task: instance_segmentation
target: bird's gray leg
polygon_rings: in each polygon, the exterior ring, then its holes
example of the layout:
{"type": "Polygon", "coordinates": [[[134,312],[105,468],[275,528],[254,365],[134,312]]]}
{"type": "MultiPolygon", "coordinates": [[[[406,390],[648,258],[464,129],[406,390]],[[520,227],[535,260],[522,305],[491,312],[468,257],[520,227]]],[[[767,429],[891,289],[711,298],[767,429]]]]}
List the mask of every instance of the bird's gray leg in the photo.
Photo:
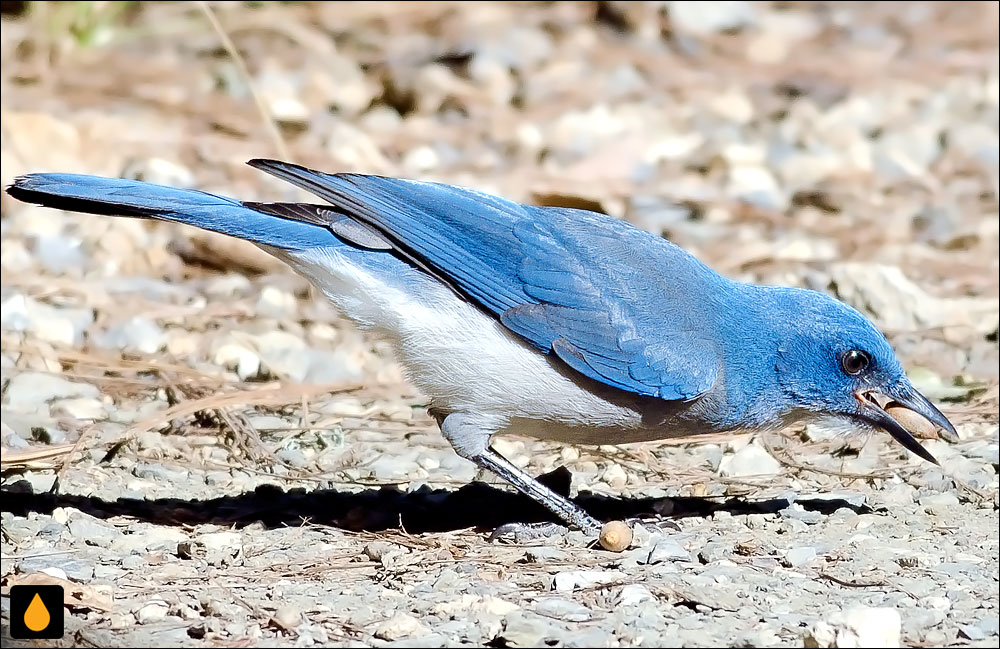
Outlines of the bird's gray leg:
{"type": "Polygon", "coordinates": [[[488,446],[490,431],[488,425],[482,418],[461,413],[453,413],[446,416],[441,424],[442,433],[460,456],[470,460],[482,468],[492,472],[550,511],[567,524],[574,526],[588,534],[597,535],[600,531],[601,525],[598,521],[572,502],[542,484],[488,446]]]}

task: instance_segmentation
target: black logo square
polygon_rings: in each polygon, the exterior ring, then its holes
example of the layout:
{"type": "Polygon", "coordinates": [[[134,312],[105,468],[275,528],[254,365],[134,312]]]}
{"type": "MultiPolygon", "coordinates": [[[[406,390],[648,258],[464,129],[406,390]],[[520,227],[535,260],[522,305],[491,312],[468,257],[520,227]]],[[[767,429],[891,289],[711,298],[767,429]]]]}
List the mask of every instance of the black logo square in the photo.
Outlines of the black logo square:
{"type": "Polygon", "coordinates": [[[10,588],[10,637],[17,639],[60,639],[64,632],[64,590],[62,586],[54,585],[15,585],[10,588]]]}

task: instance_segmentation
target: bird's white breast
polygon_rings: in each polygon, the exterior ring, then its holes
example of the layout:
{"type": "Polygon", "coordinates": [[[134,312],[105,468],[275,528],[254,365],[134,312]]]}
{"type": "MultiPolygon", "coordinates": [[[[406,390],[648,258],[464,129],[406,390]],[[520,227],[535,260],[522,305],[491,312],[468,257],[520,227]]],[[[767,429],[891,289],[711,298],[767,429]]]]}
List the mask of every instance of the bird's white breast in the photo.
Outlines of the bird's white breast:
{"type": "Polygon", "coordinates": [[[296,252],[267,249],[304,275],[337,306],[346,317],[392,344],[413,383],[430,398],[433,408],[444,413],[457,412],[478,413],[500,422],[496,430],[583,443],[599,443],[606,440],[605,432],[626,430],[640,426],[637,411],[609,401],[575,383],[568,375],[555,369],[548,358],[514,336],[493,319],[431,277],[386,254],[332,247],[296,252]]]}

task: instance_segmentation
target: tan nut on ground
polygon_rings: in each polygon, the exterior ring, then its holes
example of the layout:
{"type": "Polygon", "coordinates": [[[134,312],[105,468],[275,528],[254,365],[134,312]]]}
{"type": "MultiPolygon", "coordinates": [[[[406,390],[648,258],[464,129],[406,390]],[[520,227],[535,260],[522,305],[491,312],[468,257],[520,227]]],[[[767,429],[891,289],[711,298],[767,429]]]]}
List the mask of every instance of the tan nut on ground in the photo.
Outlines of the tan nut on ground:
{"type": "Polygon", "coordinates": [[[609,521],[603,525],[599,538],[600,545],[605,549],[614,552],[621,552],[630,546],[633,536],[632,529],[624,521],[609,521]]]}

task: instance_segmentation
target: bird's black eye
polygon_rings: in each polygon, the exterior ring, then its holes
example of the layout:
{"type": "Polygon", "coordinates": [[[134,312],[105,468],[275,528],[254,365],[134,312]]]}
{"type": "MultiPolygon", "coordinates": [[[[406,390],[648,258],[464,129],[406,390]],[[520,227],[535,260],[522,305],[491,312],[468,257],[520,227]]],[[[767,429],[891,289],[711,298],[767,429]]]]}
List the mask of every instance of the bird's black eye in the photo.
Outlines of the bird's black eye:
{"type": "Polygon", "coordinates": [[[842,368],[845,373],[852,376],[856,376],[862,373],[868,368],[871,359],[869,354],[860,350],[851,350],[841,354],[840,359],[840,363],[842,368]]]}

